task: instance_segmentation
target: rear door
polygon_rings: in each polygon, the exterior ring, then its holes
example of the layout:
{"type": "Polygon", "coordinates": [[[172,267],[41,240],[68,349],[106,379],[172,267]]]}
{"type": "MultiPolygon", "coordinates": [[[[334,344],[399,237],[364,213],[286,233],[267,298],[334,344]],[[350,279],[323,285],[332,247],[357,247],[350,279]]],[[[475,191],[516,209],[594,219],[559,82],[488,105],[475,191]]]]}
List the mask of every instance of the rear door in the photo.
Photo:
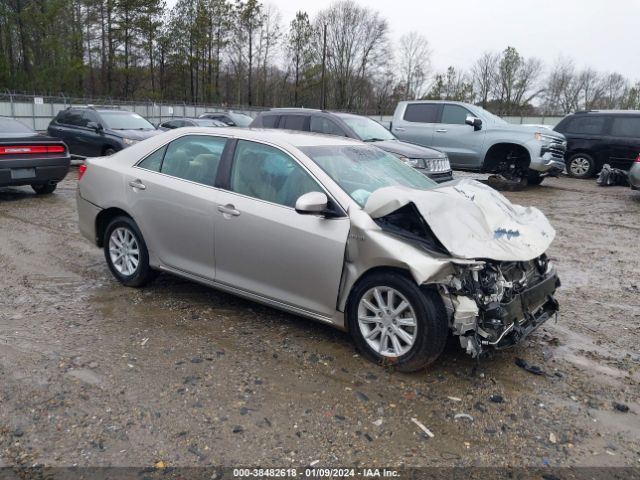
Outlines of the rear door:
{"type": "Polygon", "coordinates": [[[612,118],[611,122],[608,155],[608,163],[613,167],[628,170],[640,153],[640,115],[617,115],[612,118]]]}
{"type": "Polygon", "coordinates": [[[483,129],[477,130],[465,123],[467,116],[475,116],[467,109],[461,105],[453,104],[444,104],[442,110],[439,122],[435,127],[432,142],[432,146],[447,153],[452,166],[465,169],[466,168],[476,169],[480,167],[480,154],[484,140],[486,130],[483,129]]]}
{"type": "Polygon", "coordinates": [[[425,146],[432,146],[434,131],[438,125],[437,123],[440,116],[441,104],[435,103],[407,103],[401,119],[393,119],[392,132],[401,140],[425,146]]]}
{"type": "Polygon", "coordinates": [[[214,187],[216,174],[227,139],[223,137],[203,135],[187,135],[177,139],[148,156],[131,169],[127,177],[127,201],[149,247],[166,266],[210,280],[215,278],[214,239],[214,217],[216,213],[217,191],[214,187]]]}
{"type": "Polygon", "coordinates": [[[241,139],[237,144],[225,190],[220,190],[219,203],[215,224],[216,281],[253,294],[287,304],[329,318],[335,311],[350,223],[347,216],[329,219],[321,216],[298,214],[294,208],[297,198],[310,191],[326,192],[313,176],[289,154],[273,146],[241,139]]]}

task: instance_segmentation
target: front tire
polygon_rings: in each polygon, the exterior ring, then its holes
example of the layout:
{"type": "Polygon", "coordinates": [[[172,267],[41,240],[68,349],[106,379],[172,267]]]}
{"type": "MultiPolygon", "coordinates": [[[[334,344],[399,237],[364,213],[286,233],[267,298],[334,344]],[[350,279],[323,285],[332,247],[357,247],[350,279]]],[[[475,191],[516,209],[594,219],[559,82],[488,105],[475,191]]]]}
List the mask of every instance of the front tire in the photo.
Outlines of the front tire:
{"type": "Polygon", "coordinates": [[[595,173],[596,165],[594,160],[590,155],[583,153],[578,153],[571,156],[566,162],[567,173],[572,177],[582,179],[587,179],[593,177],[595,173]]]}
{"type": "Polygon", "coordinates": [[[106,228],[103,242],[105,258],[108,266],[114,277],[124,285],[132,287],[141,287],[156,277],[156,273],[149,265],[149,256],[145,241],[136,223],[130,217],[120,216],[112,220],[106,228]]]}
{"type": "Polygon", "coordinates": [[[369,359],[380,364],[394,366],[397,370],[405,372],[417,371],[434,362],[445,348],[448,332],[448,326],[443,304],[437,292],[429,288],[421,288],[408,276],[394,272],[382,272],[366,276],[354,286],[347,308],[347,320],[349,329],[358,350],[369,359]]]}
{"type": "Polygon", "coordinates": [[[32,184],[31,186],[34,191],[37,195],[51,194],[52,193],[56,190],[58,184],[54,183],[52,184],[32,184]]]}

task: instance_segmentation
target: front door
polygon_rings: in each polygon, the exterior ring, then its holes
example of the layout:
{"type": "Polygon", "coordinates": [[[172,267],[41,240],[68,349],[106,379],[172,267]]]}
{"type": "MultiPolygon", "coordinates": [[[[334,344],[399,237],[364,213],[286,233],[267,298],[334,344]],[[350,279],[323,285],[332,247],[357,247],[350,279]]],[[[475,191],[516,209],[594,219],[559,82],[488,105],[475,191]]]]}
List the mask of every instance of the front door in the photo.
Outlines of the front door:
{"type": "Polygon", "coordinates": [[[215,225],[216,281],[255,294],[321,315],[330,317],[335,311],[350,223],[348,217],[328,219],[321,216],[297,214],[294,207],[296,200],[304,193],[324,190],[312,176],[292,157],[275,147],[243,140],[237,143],[226,190],[219,191],[215,225]]]}
{"type": "Polygon", "coordinates": [[[219,163],[226,142],[226,138],[204,135],[188,135],[177,139],[147,157],[131,170],[126,179],[128,200],[134,218],[141,229],[148,247],[161,261],[163,265],[210,280],[215,278],[214,243],[214,217],[216,213],[216,200],[218,191],[213,187],[219,163]]]}
{"type": "Polygon", "coordinates": [[[485,135],[485,129],[475,130],[473,126],[470,126],[465,123],[467,116],[474,116],[471,112],[462,106],[453,104],[444,104],[442,112],[440,122],[434,130],[432,145],[436,148],[447,153],[451,164],[454,167],[465,169],[478,169],[481,165],[480,155],[485,135]]]}

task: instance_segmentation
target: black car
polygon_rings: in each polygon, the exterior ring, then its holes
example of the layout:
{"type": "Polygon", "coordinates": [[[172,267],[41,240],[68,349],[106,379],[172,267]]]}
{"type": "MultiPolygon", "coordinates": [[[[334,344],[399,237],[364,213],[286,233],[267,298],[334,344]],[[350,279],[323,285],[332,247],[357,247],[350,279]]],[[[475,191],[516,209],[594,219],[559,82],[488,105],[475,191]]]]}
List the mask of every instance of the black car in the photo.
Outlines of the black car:
{"type": "Polygon", "coordinates": [[[569,175],[576,178],[589,178],[599,172],[604,164],[608,164],[613,167],[628,170],[635,160],[640,152],[640,111],[591,110],[573,113],[565,118],[553,129],[565,135],[568,144],[565,158],[566,168],[569,175]]]}
{"type": "Polygon", "coordinates": [[[107,156],[145,139],[160,133],[153,125],[141,116],[135,113],[117,108],[91,106],[87,107],[71,107],[59,112],[49,125],[47,131],[49,135],[64,140],[72,155],[83,157],[107,156]]]}
{"type": "Polygon", "coordinates": [[[319,133],[346,137],[374,143],[379,148],[396,156],[437,182],[443,182],[453,180],[452,172],[447,155],[437,150],[398,140],[392,133],[377,122],[367,117],[351,114],[305,109],[276,109],[260,113],[250,126],[254,128],[275,128],[319,133]]]}
{"type": "Polygon", "coordinates": [[[0,117],[0,187],[9,186],[30,185],[37,194],[46,194],[51,193],[56,189],[57,183],[65,177],[70,167],[70,156],[67,146],[59,139],[41,135],[14,119],[6,117],[0,117]]]}
{"type": "Polygon", "coordinates": [[[220,121],[224,123],[228,126],[235,127],[247,127],[253,122],[253,118],[247,115],[235,112],[230,111],[226,112],[208,112],[203,114],[199,116],[199,118],[206,119],[211,119],[220,121]]]}
{"type": "Polygon", "coordinates": [[[157,129],[164,131],[171,130],[176,128],[189,127],[227,127],[228,125],[221,121],[212,119],[204,118],[174,118],[164,122],[159,125],[157,129]]]}

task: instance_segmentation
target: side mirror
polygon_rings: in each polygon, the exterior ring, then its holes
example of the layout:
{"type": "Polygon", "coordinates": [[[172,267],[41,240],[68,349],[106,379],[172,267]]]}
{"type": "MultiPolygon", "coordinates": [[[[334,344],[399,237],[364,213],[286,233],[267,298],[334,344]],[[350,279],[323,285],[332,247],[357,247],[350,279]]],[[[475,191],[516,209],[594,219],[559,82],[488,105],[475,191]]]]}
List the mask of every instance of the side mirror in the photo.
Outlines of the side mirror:
{"type": "Polygon", "coordinates": [[[306,193],[299,197],[296,202],[295,207],[296,212],[300,214],[322,214],[327,209],[328,203],[328,199],[325,193],[315,191],[306,193]]]}
{"type": "Polygon", "coordinates": [[[469,115],[466,118],[465,123],[468,125],[473,126],[475,131],[480,130],[482,127],[482,121],[480,118],[469,115]]]}
{"type": "Polygon", "coordinates": [[[91,121],[87,123],[87,128],[90,128],[96,131],[97,132],[103,130],[102,125],[96,122],[91,121]]]}

